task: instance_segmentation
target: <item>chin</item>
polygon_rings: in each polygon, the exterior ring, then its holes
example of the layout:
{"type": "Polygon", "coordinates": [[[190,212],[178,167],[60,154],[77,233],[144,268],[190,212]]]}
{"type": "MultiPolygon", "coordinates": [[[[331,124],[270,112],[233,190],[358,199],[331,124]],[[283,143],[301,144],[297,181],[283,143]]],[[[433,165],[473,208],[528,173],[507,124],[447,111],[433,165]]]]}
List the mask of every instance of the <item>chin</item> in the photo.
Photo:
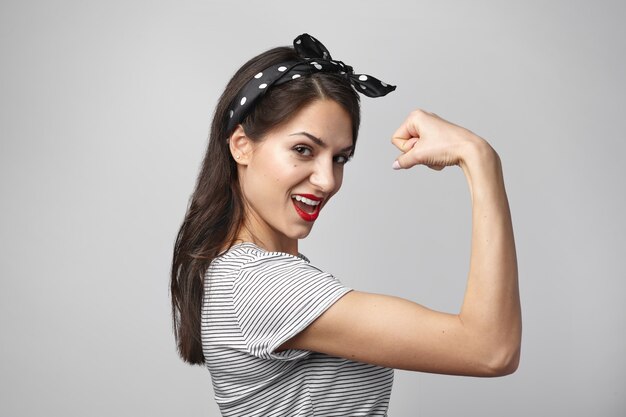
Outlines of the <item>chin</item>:
{"type": "Polygon", "coordinates": [[[307,237],[310,233],[311,230],[309,229],[308,231],[302,234],[297,238],[299,239],[303,239],[307,237]]]}
{"type": "Polygon", "coordinates": [[[295,231],[294,232],[294,233],[289,236],[290,238],[295,239],[297,240],[306,238],[310,233],[312,229],[312,227],[308,227],[308,228],[295,231]]]}

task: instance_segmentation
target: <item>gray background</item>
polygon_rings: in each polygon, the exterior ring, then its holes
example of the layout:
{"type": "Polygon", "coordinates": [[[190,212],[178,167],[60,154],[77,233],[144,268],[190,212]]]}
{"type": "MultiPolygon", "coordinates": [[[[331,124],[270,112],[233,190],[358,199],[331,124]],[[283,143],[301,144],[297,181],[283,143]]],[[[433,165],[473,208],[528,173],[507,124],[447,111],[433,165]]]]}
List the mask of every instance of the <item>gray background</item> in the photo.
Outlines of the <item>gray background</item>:
{"type": "Polygon", "coordinates": [[[617,416],[626,414],[626,351],[624,178],[626,82],[626,16],[624,2],[447,2],[317,1],[313,2],[101,1],[2,1],[0,12],[0,235],[0,324],[1,328],[0,407],[1,416],[218,415],[207,370],[185,366],[176,356],[169,316],[168,276],[173,242],[200,166],[213,108],[230,75],[248,58],[270,47],[287,44],[297,35],[307,31],[325,43],[335,57],[399,87],[385,99],[363,99],[363,125],[355,159],[348,165],[343,189],[325,211],[300,250],[353,288],[403,296],[437,309],[456,312],[461,304],[469,258],[470,204],[466,183],[458,167],[438,173],[422,168],[396,173],[389,168],[396,154],[388,139],[411,110],[420,106],[475,131],[493,144],[503,161],[517,240],[524,315],[523,357],[517,374],[496,380],[397,372],[390,416],[617,416]]]}

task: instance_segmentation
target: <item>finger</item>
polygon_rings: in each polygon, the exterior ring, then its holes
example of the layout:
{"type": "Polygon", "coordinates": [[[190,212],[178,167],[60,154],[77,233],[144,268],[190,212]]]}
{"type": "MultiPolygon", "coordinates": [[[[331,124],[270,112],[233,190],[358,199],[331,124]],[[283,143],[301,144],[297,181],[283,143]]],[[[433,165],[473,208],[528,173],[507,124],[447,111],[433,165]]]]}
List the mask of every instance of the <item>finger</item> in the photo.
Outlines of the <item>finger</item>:
{"type": "Polygon", "coordinates": [[[418,125],[417,120],[419,116],[424,112],[420,110],[416,110],[411,113],[398,129],[396,130],[392,136],[394,138],[408,139],[413,138],[419,138],[420,134],[418,125]]]}
{"type": "Polygon", "coordinates": [[[397,147],[400,151],[405,152],[406,152],[413,148],[413,146],[417,143],[418,139],[417,138],[405,139],[393,137],[392,140],[393,145],[397,147]]]}
{"type": "Polygon", "coordinates": [[[445,166],[435,165],[428,165],[427,164],[428,168],[438,171],[442,171],[441,170],[446,167],[445,166]]]}
{"type": "Polygon", "coordinates": [[[403,151],[405,143],[408,142],[409,139],[398,137],[392,137],[392,139],[391,141],[393,145],[401,151],[403,151]]]}

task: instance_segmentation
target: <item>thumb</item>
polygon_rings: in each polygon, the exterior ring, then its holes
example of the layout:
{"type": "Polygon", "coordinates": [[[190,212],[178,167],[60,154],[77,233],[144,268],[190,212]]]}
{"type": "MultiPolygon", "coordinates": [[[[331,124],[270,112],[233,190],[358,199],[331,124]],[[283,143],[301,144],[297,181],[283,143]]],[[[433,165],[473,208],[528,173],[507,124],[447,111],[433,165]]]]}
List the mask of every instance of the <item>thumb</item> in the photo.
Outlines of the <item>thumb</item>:
{"type": "MultiPolygon", "coordinates": [[[[403,151],[405,156],[413,147],[414,147],[418,140],[417,138],[413,138],[406,140],[402,141],[402,143],[395,143],[397,147],[403,151]]],[[[404,165],[400,166],[397,159],[392,166],[395,169],[399,169],[404,167],[404,165]]]]}
{"type": "Polygon", "coordinates": [[[425,164],[429,168],[438,171],[440,171],[445,168],[446,165],[441,165],[434,163],[430,164],[421,158],[417,151],[413,149],[411,152],[408,152],[401,155],[393,162],[392,168],[396,170],[403,169],[407,169],[419,164],[425,164]]]}
{"type": "Polygon", "coordinates": [[[410,151],[400,155],[393,163],[392,168],[396,170],[403,169],[407,169],[413,167],[419,163],[416,153],[414,149],[410,151]]]}

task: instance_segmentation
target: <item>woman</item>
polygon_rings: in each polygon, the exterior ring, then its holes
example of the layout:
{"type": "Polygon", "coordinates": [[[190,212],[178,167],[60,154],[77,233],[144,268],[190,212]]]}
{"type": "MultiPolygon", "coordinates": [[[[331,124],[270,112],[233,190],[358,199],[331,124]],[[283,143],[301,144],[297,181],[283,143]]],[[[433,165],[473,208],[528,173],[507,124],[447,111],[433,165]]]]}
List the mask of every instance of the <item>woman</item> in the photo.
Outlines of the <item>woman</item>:
{"type": "Polygon", "coordinates": [[[467,130],[422,110],[414,111],[393,135],[392,143],[402,152],[392,167],[403,170],[422,164],[438,170],[456,164],[463,169],[472,194],[473,221],[471,261],[465,298],[459,314],[438,313],[405,299],[350,290],[331,275],[316,268],[298,250],[298,240],[306,237],[326,203],[341,187],[344,165],[354,153],[360,118],[358,91],[372,97],[382,96],[396,89],[370,76],[355,74],[349,65],[333,60],[325,47],[306,33],[295,39],[293,48],[274,48],[252,59],[236,73],[224,91],[215,112],[207,154],[175,246],[171,285],[175,332],[181,357],[191,364],[206,364],[211,374],[218,404],[223,416],[386,416],[394,368],[459,375],[494,376],[509,374],[518,367],[521,335],[521,320],[514,239],[499,157],[486,141],[467,130]]]}

